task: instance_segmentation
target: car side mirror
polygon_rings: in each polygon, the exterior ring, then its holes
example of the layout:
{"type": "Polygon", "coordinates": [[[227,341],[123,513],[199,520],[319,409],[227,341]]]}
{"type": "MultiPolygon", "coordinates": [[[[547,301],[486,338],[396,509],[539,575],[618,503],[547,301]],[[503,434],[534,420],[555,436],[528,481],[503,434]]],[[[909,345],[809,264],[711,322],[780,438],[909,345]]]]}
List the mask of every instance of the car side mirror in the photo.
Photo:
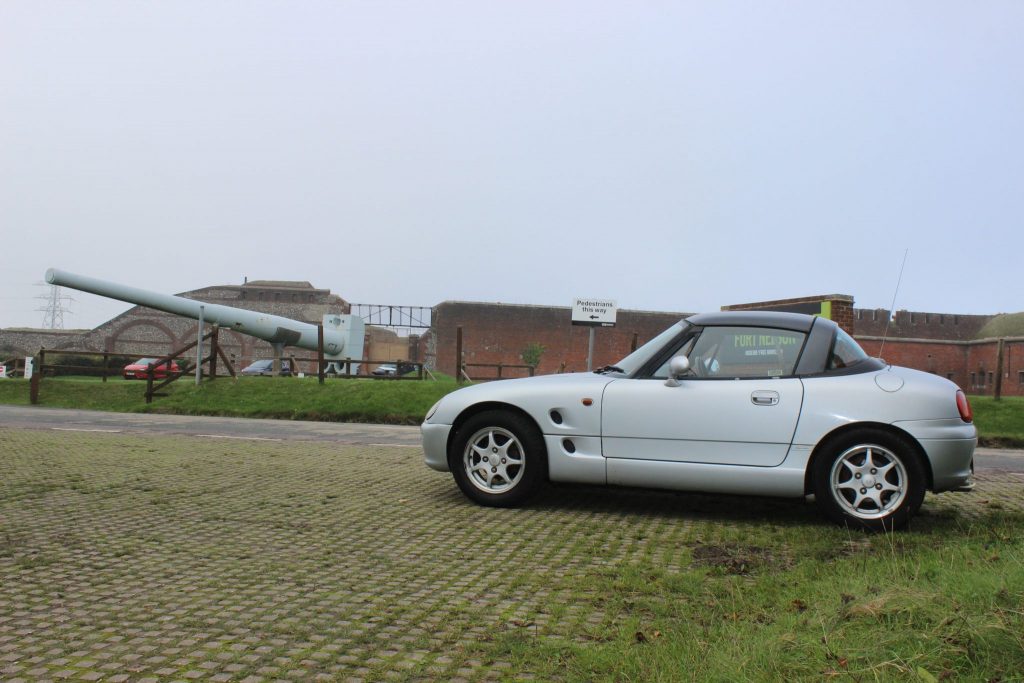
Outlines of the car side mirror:
{"type": "Polygon", "coordinates": [[[690,364],[687,357],[681,355],[670,358],[669,367],[669,376],[664,385],[671,387],[676,387],[680,385],[678,380],[686,375],[690,372],[690,364]]]}

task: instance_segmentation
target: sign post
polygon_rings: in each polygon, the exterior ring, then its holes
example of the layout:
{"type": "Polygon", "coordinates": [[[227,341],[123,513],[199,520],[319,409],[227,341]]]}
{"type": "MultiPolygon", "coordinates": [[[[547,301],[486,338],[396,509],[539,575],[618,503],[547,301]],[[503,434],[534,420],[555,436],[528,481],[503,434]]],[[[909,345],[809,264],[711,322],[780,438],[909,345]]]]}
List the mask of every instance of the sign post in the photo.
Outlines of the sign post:
{"type": "Polygon", "coordinates": [[[617,307],[615,300],[588,298],[575,298],[572,307],[572,326],[586,326],[590,328],[587,364],[587,370],[591,372],[596,327],[614,327],[616,323],[617,307]]]}

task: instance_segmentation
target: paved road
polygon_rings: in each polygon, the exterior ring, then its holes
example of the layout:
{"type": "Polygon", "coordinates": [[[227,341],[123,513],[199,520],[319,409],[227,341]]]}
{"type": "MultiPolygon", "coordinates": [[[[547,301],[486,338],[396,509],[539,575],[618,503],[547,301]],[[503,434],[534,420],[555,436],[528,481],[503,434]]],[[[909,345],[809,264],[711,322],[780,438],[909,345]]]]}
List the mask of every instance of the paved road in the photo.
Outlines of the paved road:
{"type": "Polygon", "coordinates": [[[408,446],[420,446],[419,427],[412,426],[216,417],[119,413],[39,407],[0,405],[0,426],[25,428],[85,431],[192,435],[234,439],[331,441],[348,444],[408,446]]]}
{"type": "MultiPolygon", "coordinates": [[[[216,417],[118,413],[38,407],[0,405],[0,426],[36,429],[192,435],[228,439],[329,441],[348,444],[420,447],[419,428],[412,426],[216,417]]],[[[988,469],[1024,473],[1024,450],[980,448],[976,451],[975,464],[979,471],[988,469]]]]}

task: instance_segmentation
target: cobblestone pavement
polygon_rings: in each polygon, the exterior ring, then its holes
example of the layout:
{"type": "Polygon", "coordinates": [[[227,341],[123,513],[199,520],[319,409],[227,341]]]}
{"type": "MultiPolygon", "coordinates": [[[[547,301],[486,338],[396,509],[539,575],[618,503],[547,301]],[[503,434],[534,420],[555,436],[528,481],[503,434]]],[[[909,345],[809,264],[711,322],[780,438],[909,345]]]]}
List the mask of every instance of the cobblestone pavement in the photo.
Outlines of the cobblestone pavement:
{"type": "MultiPolygon", "coordinates": [[[[692,561],[687,543],[702,527],[768,523],[822,524],[813,509],[799,502],[569,487],[551,488],[527,509],[498,510],[475,507],[463,499],[448,476],[426,470],[417,448],[342,445],[321,441],[279,443],[189,437],[41,431],[0,428],[0,680],[168,681],[289,680],[485,680],[517,677],[512,661],[482,660],[470,644],[497,630],[527,628],[547,638],[569,638],[603,621],[599,603],[571,605],[573,574],[582,564],[614,567],[641,555],[684,570],[692,561]]],[[[929,496],[922,519],[974,515],[985,509],[1024,509],[1024,474],[983,472],[973,495],[929,496]]]]}

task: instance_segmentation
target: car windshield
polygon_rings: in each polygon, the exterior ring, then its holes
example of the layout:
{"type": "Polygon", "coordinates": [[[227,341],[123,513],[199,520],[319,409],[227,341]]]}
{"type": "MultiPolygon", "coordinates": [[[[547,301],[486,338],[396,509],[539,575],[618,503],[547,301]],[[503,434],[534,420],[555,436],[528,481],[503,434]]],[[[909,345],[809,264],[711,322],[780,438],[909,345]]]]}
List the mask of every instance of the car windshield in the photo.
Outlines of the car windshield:
{"type": "Polygon", "coordinates": [[[144,365],[155,364],[158,359],[152,358],[142,358],[132,363],[135,365],[144,365]]]}
{"type": "Polygon", "coordinates": [[[649,360],[673,339],[677,337],[691,325],[684,320],[671,326],[638,348],[613,366],[609,366],[607,370],[630,376],[634,374],[649,360]]]}

